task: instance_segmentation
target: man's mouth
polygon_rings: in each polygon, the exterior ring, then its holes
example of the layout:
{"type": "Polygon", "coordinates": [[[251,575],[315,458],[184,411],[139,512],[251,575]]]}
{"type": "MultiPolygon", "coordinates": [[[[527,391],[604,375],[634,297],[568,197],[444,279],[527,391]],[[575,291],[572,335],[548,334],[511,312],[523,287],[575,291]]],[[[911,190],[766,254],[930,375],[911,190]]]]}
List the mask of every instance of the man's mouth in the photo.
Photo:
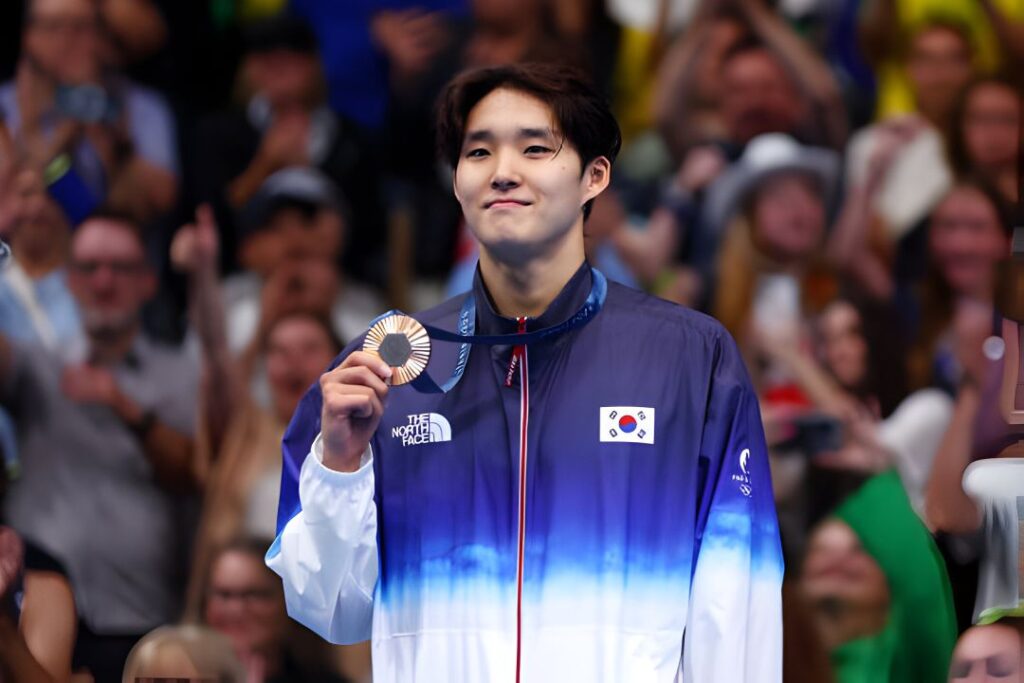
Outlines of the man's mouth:
{"type": "Polygon", "coordinates": [[[504,198],[503,198],[486,201],[484,207],[485,209],[498,208],[508,208],[529,206],[532,202],[524,200],[504,198]]]}

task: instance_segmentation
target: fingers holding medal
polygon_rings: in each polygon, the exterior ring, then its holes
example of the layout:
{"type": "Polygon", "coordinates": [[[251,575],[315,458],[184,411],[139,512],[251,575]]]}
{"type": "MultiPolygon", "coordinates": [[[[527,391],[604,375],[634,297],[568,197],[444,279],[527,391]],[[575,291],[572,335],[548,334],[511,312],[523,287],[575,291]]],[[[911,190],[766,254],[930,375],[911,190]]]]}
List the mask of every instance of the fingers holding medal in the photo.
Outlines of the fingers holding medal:
{"type": "Polygon", "coordinates": [[[324,465],[335,470],[351,472],[359,468],[360,459],[380,421],[389,389],[388,382],[394,374],[392,369],[375,354],[364,351],[356,351],[351,354],[336,368],[321,376],[320,385],[322,398],[321,431],[324,465]]]}

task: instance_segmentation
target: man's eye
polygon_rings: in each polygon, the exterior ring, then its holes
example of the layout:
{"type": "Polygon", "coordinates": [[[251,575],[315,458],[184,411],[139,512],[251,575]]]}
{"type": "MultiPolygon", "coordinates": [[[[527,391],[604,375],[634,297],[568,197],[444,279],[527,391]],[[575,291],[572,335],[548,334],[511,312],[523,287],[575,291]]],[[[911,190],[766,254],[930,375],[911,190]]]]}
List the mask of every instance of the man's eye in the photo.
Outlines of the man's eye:
{"type": "Polygon", "coordinates": [[[468,158],[478,158],[483,157],[489,154],[487,150],[482,148],[476,148],[468,151],[465,156],[468,158]]]}
{"type": "Polygon", "coordinates": [[[526,154],[544,154],[548,153],[552,151],[551,149],[540,145],[532,145],[527,147],[525,151],[526,154]]]}

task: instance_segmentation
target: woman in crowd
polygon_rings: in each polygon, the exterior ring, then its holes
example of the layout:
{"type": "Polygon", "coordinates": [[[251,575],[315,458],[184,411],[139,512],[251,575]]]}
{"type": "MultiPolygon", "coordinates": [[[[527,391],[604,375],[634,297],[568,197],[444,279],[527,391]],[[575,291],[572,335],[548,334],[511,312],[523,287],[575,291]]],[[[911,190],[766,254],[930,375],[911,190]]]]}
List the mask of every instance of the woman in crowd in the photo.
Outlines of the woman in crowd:
{"type": "Polygon", "coordinates": [[[892,471],[875,476],[839,506],[833,517],[822,523],[812,535],[801,573],[802,594],[814,613],[819,632],[830,651],[835,677],[839,683],[939,683],[944,680],[957,632],[951,594],[943,562],[928,532],[911,507],[896,472],[892,471]]]}
{"type": "Polygon", "coordinates": [[[202,622],[227,637],[235,653],[248,672],[248,680],[263,683],[342,683],[325,665],[325,644],[288,618],[280,580],[265,566],[263,559],[270,540],[250,539],[230,542],[214,552],[203,586],[202,622]]]}

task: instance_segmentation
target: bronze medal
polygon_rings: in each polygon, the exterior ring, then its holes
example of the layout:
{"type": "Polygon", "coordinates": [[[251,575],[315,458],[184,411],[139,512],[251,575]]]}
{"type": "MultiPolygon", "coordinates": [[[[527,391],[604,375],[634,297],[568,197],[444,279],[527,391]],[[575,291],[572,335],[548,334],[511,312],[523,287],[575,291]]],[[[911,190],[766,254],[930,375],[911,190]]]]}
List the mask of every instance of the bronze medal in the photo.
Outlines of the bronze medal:
{"type": "Polygon", "coordinates": [[[411,382],[425,370],[430,357],[430,339],[425,329],[419,322],[405,315],[395,314],[378,320],[367,332],[363,346],[364,351],[375,353],[386,363],[395,370],[391,380],[391,385],[399,385],[411,382]]]}

